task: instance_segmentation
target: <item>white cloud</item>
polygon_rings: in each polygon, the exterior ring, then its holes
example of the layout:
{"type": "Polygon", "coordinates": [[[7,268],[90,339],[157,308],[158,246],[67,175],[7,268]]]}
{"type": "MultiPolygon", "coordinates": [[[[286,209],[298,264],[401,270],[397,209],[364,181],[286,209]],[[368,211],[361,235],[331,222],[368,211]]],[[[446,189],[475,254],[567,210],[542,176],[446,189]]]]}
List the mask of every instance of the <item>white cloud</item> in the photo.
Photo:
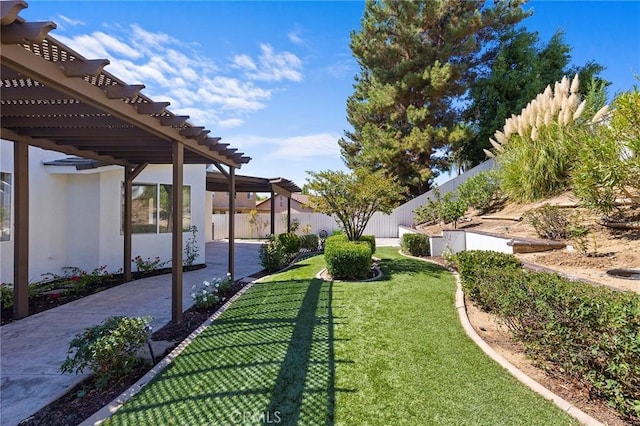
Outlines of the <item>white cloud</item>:
{"type": "Polygon", "coordinates": [[[262,52],[258,60],[258,64],[254,71],[245,73],[250,80],[269,81],[280,81],[284,79],[296,82],[301,82],[303,78],[302,71],[302,62],[295,54],[285,51],[281,52],[277,52],[268,44],[260,44],[261,52],[262,52]]]}
{"type": "Polygon", "coordinates": [[[268,153],[265,157],[270,160],[286,160],[291,161],[309,159],[324,157],[339,157],[340,153],[340,149],[338,143],[340,136],[336,134],[326,132],[321,133],[278,138],[276,137],[263,137],[255,135],[239,135],[225,138],[225,142],[238,147],[243,150],[255,149],[259,148],[268,153]]]}
{"type": "Polygon", "coordinates": [[[139,51],[133,48],[127,44],[110,35],[108,35],[102,32],[94,32],[92,35],[93,38],[102,45],[105,49],[113,54],[121,55],[128,58],[135,59],[139,58],[143,55],[139,51]]]}
{"type": "Polygon", "coordinates": [[[260,55],[254,58],[246,54],[235,55],[221,68],[213,60],[205,56],[200,46],[185,43],[165,33],[148,31],[136,24],[129,26],[111,26],[108,33],[98,31],[91,34],[82,34],[71,37],[56,35],[59,40],[87,58],[106,58],[111,61],[106,70],[128,84],[144,84],[143,94],[157,101],[164,100],[171,102],[169,110],[175,113],[189,115],[193,124],[208,127],[215,133],[215,126],[229,128],[243,126],[249,114],[267,107],[272,95],[279,88],[264,84],[286,80],[297,82],[302,80],[302,61],[291,52],[275,50],[270,44],[260,44],[260,55]]]}
{"type": "Polygon", "coordinates": [[[231,128],[238,127],[244,124],[244,120],[236,118],[229,118],[231,119],[220,120],[217,124],[219,127],[224,128],[231,128]]]}
{"type": "Polygon", "coordinates": [[[240,69],[254,71],[258,69],[254,61],[247,55],[243,54],[244,55],[238,55],[234,56],[233,61],[233,66],[240,69]]]}
{"type": "Polygon", "coordinates": [[[65,24],[67,24],[70,26],[78,26],[85,25],[84,21],[79,20],[75,20],[66,16],[62,15],[58,14],[60,15],[57,15],[57,20],[61,21],[65,24]]]}
{"type": "Polygon", "coordinates": [[[301,31],[300,29],[296,29],[291,31],[287,34],[287,35],[290,41],[295,44],[302,45],[306,44],[305,40],[300,35],[301,31]]]}

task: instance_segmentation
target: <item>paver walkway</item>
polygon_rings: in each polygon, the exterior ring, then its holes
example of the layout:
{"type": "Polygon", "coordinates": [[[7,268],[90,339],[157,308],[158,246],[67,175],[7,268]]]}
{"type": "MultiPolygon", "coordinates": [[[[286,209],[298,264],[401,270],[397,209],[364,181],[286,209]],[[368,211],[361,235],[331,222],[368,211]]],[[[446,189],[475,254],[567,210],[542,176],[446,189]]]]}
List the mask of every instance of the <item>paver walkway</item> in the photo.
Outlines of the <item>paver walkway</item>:
{"type": "MultiPolygon", "coordinates": [[[[84,379],[87,375],[60,374],[59,367],[65,358],[68,342],[78,333],[88,327],[98,324],[108,317],[116,315],[139,316],[151,316],[153,328],[158,328],[171,320],[171,274],[133,281],[64,305],[0,327],[0,425],[14,425],[62,395],[71,387],[84,379]]],[[[228,242],[216,241],[206,244],[205,261],[207,268],[184,273],[183,292],[184,310],[193,304],[189,294],[192,285],[214,277],[226,276],[228,260],[228,242]]],[[[240,278],[262,270],[258,255],[260,243],[235,242],[235,277],[240,278]]]]}

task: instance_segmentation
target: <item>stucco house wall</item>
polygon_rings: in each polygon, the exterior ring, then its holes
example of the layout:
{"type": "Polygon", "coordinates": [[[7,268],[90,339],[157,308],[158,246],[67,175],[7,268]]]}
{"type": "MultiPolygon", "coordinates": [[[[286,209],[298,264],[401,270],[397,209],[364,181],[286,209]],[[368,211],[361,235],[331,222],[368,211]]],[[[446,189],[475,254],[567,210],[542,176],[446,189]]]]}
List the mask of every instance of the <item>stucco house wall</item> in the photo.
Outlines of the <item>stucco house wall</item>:
{"type": "MultiPolygon", "coordinates": [[[[50,272],[60,274],[64,266],[74,266],[89,271],[102,265],[107,265],[108,270],[114,272],[123,267],[123,238],[121,226],[123,168],[114,166],[78,171],[75,167],[57,166],[44,166],[43,162],[64,158],[63,154],[30,146],[29,152],[30,174],[30,232],[29,275],[30,281],[38,281],[43,273],[50,272]]],[[[211,209],[206,207],[205,186],[206,173],[204,165],[184,165],[184,185],[191,185],[191,224],[197,227],[197,245],[200,254],[195,263],[204,263],[205,218],[210,218],[211,209]]],[[[155,233],[151,234],[132,234],[132,254],[143,258],[160,256],[161,260],[171,260],[171,233],[155,233]]],[[[172,165],[149,165],[136,179],[133,183],[172,184],[172,165]]],[[[13,231],[10,240],[0,242],[0,282],[13,282],[13,231]]],[[[0,171],[13,174],[13,143],[0,140],[0,171]]],[[[192,235],[186,231],[183,235],[184,244],[192,235]]],[[[12,224],[17,220],[12,211],[12,224]]],[[[13,201],[10,209],[15,210],[13,201]]]]}

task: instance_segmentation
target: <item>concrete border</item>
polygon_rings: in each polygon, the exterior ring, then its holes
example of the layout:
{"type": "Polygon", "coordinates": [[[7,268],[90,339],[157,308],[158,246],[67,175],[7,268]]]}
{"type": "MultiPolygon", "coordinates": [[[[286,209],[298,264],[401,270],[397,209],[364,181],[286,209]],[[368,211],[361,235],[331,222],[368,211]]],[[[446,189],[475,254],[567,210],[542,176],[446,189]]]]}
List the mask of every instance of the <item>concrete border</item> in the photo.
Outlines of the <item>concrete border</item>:
{"type": "Polygon", "coordinates": [[[110,417],[130,399],[139,392],[157,375],[161,372],[179,355],[183,352],[186,347],[241,296],[251,288],[256,283],[263,279],[261,278],[249,282],[225,303],[206,320],[183,341],[133,385],[118,396],[108,404],[83,421],[79,426],[92,426],[101,424],[110,417]]]}
{"type": "MultiPolygon", "coordinates": [[[[551,391],[527,375],[503,357],[481,338],[472,327],[467,314],[461,282],[459,274],[455,271],[445,267],[447,269],[454,274],[456,281],[455,307],[458,312],[459,318],[465,332],[483,352],[514,376],[519,381],[544,398],[552,402],[558,407],[584,425],[593,426],[604,426],[604,424],[581,410],[577,407],[551,391]]],[[[411,256],[398,251],[403,256],[435,264],[444,267],[437,262],[428,259],[411,256]]]]}

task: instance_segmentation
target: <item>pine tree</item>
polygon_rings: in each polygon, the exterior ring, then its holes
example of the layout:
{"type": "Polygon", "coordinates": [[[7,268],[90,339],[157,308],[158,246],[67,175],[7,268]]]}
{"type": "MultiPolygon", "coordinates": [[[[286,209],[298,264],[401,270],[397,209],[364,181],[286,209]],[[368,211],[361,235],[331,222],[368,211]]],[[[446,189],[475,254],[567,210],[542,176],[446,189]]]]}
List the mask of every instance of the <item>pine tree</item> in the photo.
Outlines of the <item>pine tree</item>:
{"type": "Polygon", "coordinates": [[[364,167],[394,177],[409,188],[410,195],[416,195],[428,190],[438,171],[447,167],[446,147],[470,137],[470,129],[461,124],[459,103],[474,78],[477,67],[483,60],[482,53],[498,34],[517,23],[527,15],[520,8],[521,1],[498,1],[490,5],[480,0],[403,1],[367,0],[360,31],[351,33],[351,49],[360,66],[360,74],[356,78],[354,94],[347,101],[347,117],[354,130],[346,132],[340,143],[343,159],[349,168],[364,167]]]}

